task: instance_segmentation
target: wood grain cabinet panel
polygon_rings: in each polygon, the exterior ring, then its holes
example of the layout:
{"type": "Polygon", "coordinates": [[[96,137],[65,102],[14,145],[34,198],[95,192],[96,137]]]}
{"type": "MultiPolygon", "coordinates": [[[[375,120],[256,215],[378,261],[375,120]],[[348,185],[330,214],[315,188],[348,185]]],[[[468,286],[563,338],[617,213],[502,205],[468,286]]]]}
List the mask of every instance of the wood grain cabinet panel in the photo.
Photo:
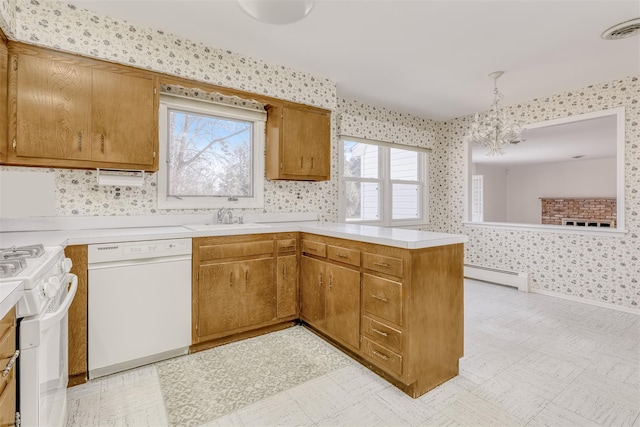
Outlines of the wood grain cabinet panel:
{"type": "Polygon", "coordinates": [[[326,327],[327,331],[338,339],[356,349],[359,347],[360,323],[360,275],[359,271],[345,268],[340,266],[329,264],[325,265],[326,277],[326,327]]]}
{"type": "Polygon", "coordinates": [[[88,337],[87,330],[88,308],[88,270],[87,245],[74,245],[72,246],[67,246],[64,251],[66,257],[71,259],[73,264],[71,272],[78,277],[78,287],[73,301],[69,309],[68,317],[68,361],[69,387],[87,382],[87,341],[88,337]]]}
{"type": "MultiPolygon", "coordinates": [[[[0,376],[0,427],[9,426],[14,425],[16,418],[16,382],[15,378],[16,364],[15,362],[8,375],[4,376],[0,376]]],[[[0,370],[5,369],[14,354],[16,350],[16,326],[15,308],[12,308],[0,321],[0,370]]]]}
{"type": "Polygon", "coordinates": [[[365,312],[402,326],[403,321],[402,317],[403,311],[402,285],[401,283],[370,275],[371,274],[363,274],[363,308],[365,312]]]}
{"type": "Polygon", "coordinates": [[[330,111],[311,107],[286,103],[282,105],[271,105],[268,110],[267,118],[266,153],[266,174],[268,179],[321,181],[330,179],[330,111]]]}
{"type": "Polygon", "coordinates": [[[297,255],[288,255],[277,257],[277,317],[280,318],[297,315],[297,278],[298,274],[297,263],[297,255]]]}
{"type": "Polygon", "coordinates": [[[14,377],[12,377],[7,386],[0,396],[0,427],[7,427],[16,425],[16,381],[14,377]]]}
{"type": "Polygon", "coordinates": [[[103,168],[157,170],[158,132],[158,108],[157,79],[153,73],[15,42],[9,43],[8,98],[8,140],[6,163],[16,165],[81,168],[103,168]]]}
{"type": "Polygon", "coordinates": [[[325,307],[325,274],[322,262],[302,255],[300,267],[300,315],[302,319],[315,326],[324,329],[326,320],[325,307]]]}
{"type": "Polygon", "coordinates": [[[315,241],[306,239],[302,239],[301,245],[303,254],[307,254],[314,255],[319,257],[323,257],[323,258],[327,256],[327,247],[325,243],[315,241]]]}
{"type": "Polygon", "coordinates": [[[383,323],[374,320],[368,317],[363,315],[362,320],[362,332],[368,339],[388,348],[398,353],[402,351],[403,346],[402,337],[402,332],[383,323]]]}
{"type": "Polygon", "coordinates": [[[230,262],[201,266],[199,274],[200,282],[198,298],[199,308],[198,324],[200,336],[214,335],[240,327],[240,305],[241,286],[238,275],[238,264],[230,262]]]}
{"type": "Polygon", "coordinates": [[[6,161],[7,148],[6,139],[8,136],[8,126],[7,122],[8,118],[8,112],[7,108],[8,98],[8,49],[6,45],[6,39],[0,29],[0,162],[6,161]]]}
{"type": "Polygon", "coordinates": [[[240,282],[244,282],[244,287],[240,297],[241,304],[240,326],[247,326],[262,323],[276,318],[276,285],[274,282],[274,263],[273,259],[248,260],[240,264],[240,282]]]}

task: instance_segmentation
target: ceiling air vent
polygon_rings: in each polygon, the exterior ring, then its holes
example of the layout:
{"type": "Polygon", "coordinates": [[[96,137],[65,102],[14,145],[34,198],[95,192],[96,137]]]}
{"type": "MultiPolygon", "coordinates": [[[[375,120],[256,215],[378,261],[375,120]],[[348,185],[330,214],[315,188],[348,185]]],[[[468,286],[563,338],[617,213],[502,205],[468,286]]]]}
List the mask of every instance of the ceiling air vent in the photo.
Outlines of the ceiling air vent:
{"type": "Polygon", "coordinates": [[[602,33],[601,37],[606,40],[616,40],[625,38],[640,34],[640,18],[636,18],[628,21],[623,22],[612,27],[608,29],[602,33]]]}

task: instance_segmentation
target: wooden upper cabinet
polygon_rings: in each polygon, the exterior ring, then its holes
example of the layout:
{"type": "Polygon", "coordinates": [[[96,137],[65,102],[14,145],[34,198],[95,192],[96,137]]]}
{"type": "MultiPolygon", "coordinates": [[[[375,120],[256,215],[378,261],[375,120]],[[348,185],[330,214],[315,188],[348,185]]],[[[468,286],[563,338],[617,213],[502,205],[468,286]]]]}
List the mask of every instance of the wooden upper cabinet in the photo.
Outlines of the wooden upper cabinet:
{"type": "Polygon", "coordinates": [[[155,159],[155,122],[156,110],[154,106],[154,83],[152,77],[142,77],[120,74],[99,70],[93,70],[92,87],[93,91],[92,116],[92,159],[96,161],[102,161],[126,164],[140,164],[153,166],[155,159]]]}
{"type": "Polygon", "coordinates": [[[91,69],[67,62],[27,55],[13,55],[10,60],[15,82],[15,97],[12,101],[15,112],[14,134],[12,138],[13,152],[9,150],[10,159],[17,158],[36,158],[90,160],[91,156],[90,145],[91,69]]]}
{"type": "Polygon", "coordinates": [[[6,161],[8,131],[7,126],[7,120],[8,116],[7,103],[8,73],[8,51],[4,35],[0,28],[0,162],[6,161]]]}
{"type": "Polygon", "coordinates": [[[267,126],[267,154],[266,167],[267,179],[321,181],[330,179],[330,156],[331,136],[330,111],[299,105],[288,104],[271,106],[268,111],[267,126]]]}
{"type": "Polygon", "coordinates": [[[113,64],[17,43],[9,43],[8,97],[9,123],[6,163],[15,165],[82,168],[104,168],[146,170],[151,171],[157,170],[157,113],[158,109],[157,78],[151,73],[113,64]]]}

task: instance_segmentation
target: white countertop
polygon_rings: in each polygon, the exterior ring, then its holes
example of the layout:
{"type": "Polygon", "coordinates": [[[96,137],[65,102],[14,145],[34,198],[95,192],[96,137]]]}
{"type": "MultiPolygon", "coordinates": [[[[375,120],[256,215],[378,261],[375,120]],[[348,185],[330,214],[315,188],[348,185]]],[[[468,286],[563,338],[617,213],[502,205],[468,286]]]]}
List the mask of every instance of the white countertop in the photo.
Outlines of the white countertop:
{"type": "Polygon", "coordinates": [[[14,281],[8,282],[0,283],[0,318],[5,316],[13,306],[17,304],[18,300],[22,297],[23,287],[23,283],[20,281],[14,281]]]}
{"type": "Polygon", "coordinates": [[[266,223],[245,228],[232,225],[227,228],[217,228],[212,230],[194,231],[180,225],[144,227],[78,229],[47,231],[16,231],[0,233],[0,247],[18,246],[41,243],[47,246],[63,246],[87,244],[112,243],[130,241],[199,237],[284,232],[305,232],[328,236],[409,249],[415,249],[468,242],[467,236],[453,234],[352,224],[324,222],[292,222],[266,223]]]}

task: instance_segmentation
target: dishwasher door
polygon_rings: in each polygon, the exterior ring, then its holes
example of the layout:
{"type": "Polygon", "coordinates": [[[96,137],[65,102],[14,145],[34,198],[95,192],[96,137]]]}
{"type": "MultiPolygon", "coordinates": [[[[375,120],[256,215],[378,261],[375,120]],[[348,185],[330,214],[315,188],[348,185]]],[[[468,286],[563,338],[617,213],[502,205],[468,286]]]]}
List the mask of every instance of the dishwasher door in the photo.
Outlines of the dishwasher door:
{"type": "Polygon", "coordinates": [[[168,358],[186,354],[191,343],[191,239],[180,239],[189,243],[176,245],[175,240],[144,242],[134,242],[89,246],[88,305],[88,356],[89,378],[94,378],[151,363],[168,358]],[[188,254],[181,253],[176,249],[185,249],[188,245],[188,254]],[[114,256],[105,256],[109,250],[114,256]]]}

